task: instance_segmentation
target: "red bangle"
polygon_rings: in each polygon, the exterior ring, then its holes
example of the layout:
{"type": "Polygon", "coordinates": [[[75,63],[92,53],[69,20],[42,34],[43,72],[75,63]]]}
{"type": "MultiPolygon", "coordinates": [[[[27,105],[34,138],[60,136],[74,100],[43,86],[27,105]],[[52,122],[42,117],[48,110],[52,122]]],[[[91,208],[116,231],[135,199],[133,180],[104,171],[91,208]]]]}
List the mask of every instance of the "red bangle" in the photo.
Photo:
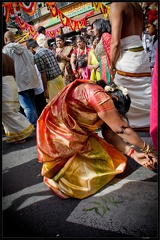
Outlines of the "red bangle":
{"type": "Polygon", "coordinates": [[[131,156],[134,152],[136,150],[132,149],[131,149],[129,154],[128,155],[130,158],[131,156]]]}
{"type": "Polygon", "coordinates": [[[73,73],[77,73],[77,70],[73,70],[73,73]]]}

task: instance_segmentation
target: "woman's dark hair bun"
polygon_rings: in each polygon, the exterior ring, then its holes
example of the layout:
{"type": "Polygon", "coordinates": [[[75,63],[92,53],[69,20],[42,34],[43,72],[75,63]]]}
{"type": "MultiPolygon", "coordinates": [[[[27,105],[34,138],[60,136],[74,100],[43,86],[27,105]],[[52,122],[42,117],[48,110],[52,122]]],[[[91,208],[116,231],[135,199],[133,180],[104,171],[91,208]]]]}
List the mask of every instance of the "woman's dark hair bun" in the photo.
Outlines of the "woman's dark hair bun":
{"type": "Polygon", "coordinates": [[[113,82],[107,83],[103,80],[100,80],[95,83],[100,86],[104,89],[108,86],[108,89],[112,88],[112,91],[105,91],[110,95],[111,95],[113,101],[116,108],[122,117],[126,119],[128,121],[126,114],[129,110],[131,102],[130,96],[128,94],[124,94],[122,90],[120,89],[125,89],[127,88],[120,87],[115,83],[113,82]]]}

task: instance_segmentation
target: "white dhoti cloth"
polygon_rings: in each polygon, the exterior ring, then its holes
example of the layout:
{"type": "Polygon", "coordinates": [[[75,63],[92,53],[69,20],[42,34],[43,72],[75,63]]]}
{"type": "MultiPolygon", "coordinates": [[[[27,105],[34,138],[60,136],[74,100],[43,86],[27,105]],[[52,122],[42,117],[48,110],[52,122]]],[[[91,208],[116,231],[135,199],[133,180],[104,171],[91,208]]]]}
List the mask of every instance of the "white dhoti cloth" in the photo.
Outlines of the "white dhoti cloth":
{"type": "Polygon", "coordinates": [[[150,127],[150,115],[151,93],[151,74],[148,55],[143,49],[142,45],[142,41],[138,35],[134,35],[121,39],[121,46],[120,55],[117,62],[115,66],[117,70],[114,81],[117,84],[125,87],[128,89],[128,93],[131,99],[131,105],[128,113],[126,114],[128,118],[130,126],[137,128],[150,127]]]}
{"type": "Polygon", "coordinates": [[[3,76],[2,79],[2,122],[4,129],[6,137],[6,142],[13,142],[18,141],[24,139],[30,135],[33,131],[34,127],[28,120],[24,115],[19,112],[20,106],[19,100],[18,97],[18,91],[17,87],[16,82],[13,76],[3,76]]]}

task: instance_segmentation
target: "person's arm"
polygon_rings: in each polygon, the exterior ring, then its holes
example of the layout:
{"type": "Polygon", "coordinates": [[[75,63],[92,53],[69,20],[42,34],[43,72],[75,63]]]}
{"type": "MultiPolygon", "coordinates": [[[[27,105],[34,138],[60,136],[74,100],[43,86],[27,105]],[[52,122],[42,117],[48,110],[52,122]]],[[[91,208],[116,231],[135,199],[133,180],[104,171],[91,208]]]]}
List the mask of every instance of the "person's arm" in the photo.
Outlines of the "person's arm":
{"type": "Polygon", "coordinates": [[[114,69],[118,58],[120,53],[120,43],[121,35],[123,20],[123,14],[122,3],[118,2],[112,2],[110,8],[110,14],[111,32],[111,46],[110,53],[111,69],[114,69]]]}
{"type": "Polygon", "coordinates": [[[76,69],[76,64],[75,66],[76,58],[75,53],[73,53],[71,54],[71,58],[70,62],[73,73],[77,79],[79,76],[78,71],[76,69]]]}
{"type": "Polygon", "coordinates": [[[71,57],[72,49],[71,51],[68,55],[68,56],[61,54],[61,58],[62,58],[66,61],[70,62],[71,61],[71,57]]]}
{"type": "Polygon", "coordinates": [[[98,113],[99,117],[112,129],[112,131],[120,135],[125,141],[130,143],[139,148],[143,148],[143,140],[139,138],[139,137],[128,124],[127,122],[123,120],[121,116],[118,112],[117,109],[111,109],[111,110],[104,112],[98,113]]]}
{"type": "Polygon", "coordinates": [[[98,67],[99,69],[99,63],[92,65],[91,63],[91,59],[92,57],[89,51],[88,56],[88,62],[87,67],[91,70],[95,69],[96,71],[97,69],[98,67]]]}
{"type": "Polygon", "coordinates": [[[103,125],[102,130],[102,134],[105,140],[111,144],[118,149],[118,150],[131,157],[140,164],[149,169],[155,169],[155,162],[157,162],[157,160],[156,156],[152,152],[150,153],[137,152],[136,150],[131,148],[129,144],[130,144],[133,145],[142,151],[144,147],[144,142],[128,124],[128,123],[124,121],[116,109],[114,109],[107,111],[98,113],[99,117],[106,123],[108,127],[103,127],[106,125],[103,125]],[[128,145],[127,142],[129,143],[128,145]]]}
{"type": "Polygon", "coordinates": [[[62,55],[61,53],[61,58],[65,60],[66,61],[70,62],[71,58],[68,56],[62,55]]]}
{"type": "Polygon", "coordinates": [[[14,62],[12,58],[6,54],[2,53],[2,76],[5,76],[10,75],[14,77],[15,79],[15,71],[14,62]]]}
{"type": "Polygon", "coordinates": [[[45,57],[43,56],[40,57],[38,54],[35,54],[34,57],[34,63],[37,67],[37,68],[41,75],[42,83],[43,81],[44,95],[47,100],[49,98],[49,94],[47,88],[47,78],[45,68],[45,57]]]}
{"type": "Polygon", "coordinates": [[[76,67],[75,64],[76,58],[75,53],[72,53],[71,56],[70,62],[71,64],[72,69],[73,73],[75,69],[76,71],[76,67]]]}
{"type": "Polygon", "coordinates": [[[42,73],[41,71],[41,76],[43,84],[44,90],[44,95],[46,99],[49,99],[49,94],[47,88],[47,82],[46,73],[44,70],[42,73]]]}

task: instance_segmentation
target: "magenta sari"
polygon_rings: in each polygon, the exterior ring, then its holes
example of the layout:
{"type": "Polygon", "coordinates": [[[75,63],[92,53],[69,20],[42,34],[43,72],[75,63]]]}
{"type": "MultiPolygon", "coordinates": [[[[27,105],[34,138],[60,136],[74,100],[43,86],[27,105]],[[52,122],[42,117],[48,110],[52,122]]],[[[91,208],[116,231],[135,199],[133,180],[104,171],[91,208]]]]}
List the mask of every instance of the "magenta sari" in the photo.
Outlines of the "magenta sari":
{"type": "Polygon", "coordinates": [[[158,154],[158,47],[157,49],[156,56],[156,60],[155,62],[153,74],[152,81],[152,94],[151,101],[150,118],[150,135],[151,135],[154,147],[158,154]]]}

